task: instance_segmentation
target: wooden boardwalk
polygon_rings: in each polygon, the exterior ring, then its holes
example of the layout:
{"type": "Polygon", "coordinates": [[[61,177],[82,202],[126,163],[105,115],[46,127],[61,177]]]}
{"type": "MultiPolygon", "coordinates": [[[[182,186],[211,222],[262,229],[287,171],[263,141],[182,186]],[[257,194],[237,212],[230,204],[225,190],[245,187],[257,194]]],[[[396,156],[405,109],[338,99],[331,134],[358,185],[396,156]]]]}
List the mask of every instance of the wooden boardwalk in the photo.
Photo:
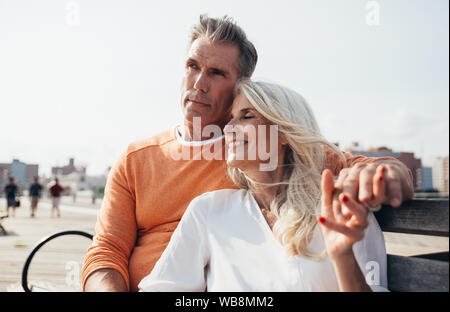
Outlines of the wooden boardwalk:
{"type": "MultiPolygon", "coordinates": [[[[78,206],[72,204],[67,198],[61,205],[61,218],[50,217],[50,202],[45,199],[38,205],[37,217],[30,218],[29,200],[23,197],[21,200],[22,206],[16,209],[16,217],[4,219],[3,224],[9,234],[5,236],[0,233],[0,291],[23,291],[21,284],[21,276],[23,267],[28,255],[39,240],[58,231],[69,229],[80,230],[93,234],[98,209],[100,205],[90,205],[83,203],[78,206]]],[[[37,281],[55,284],[58,289],[70,291],[79,290],[79,273],[85,252],[90,244],[90,240],[80,236],[66,236],[55,239],[42,247],[32,260],[28,277],[31,282],[37,281]]],[[[4,210],[5,203],[3,197],[0,206],[4,210]]]]}
{"type": "MultiPolygon", "coordinates": [[[[96,216],[100,203],[98,202],[94,205],[81,201],[76,205],[72,203],[70,198],[63,199],[61,206],[61,218],[50,218],[50,202],[46,199],[39,204],[37,218],[30,218],[29,200],[22,198],[22,207],[16,209],[16,217],[4,219],[3,225],[10,234],[6,236],[0,235],[0,292],[11,291],[23,291],[21,284],[22,269],[28,255],[37,242],[46,236],[58,231],[70,229],[77,230],[82,230],[93,234],[96,220],[96,216]]],[[[60,291],[80,291],[79,279],[81,266],[86,250],[90,244],[90,240],[86,238],[77,236],[67,236],[58,238],[44,246],[33,259],[30,269],[29,280],[37,286],[53,287],[60,291]]],[[[388,253],[407,256],[425,253],[448,251],[449,245],[449,237],[431,237],[420,235],[385,233],[385,240],[388,253]]],[[[4,208],[5,200],[1,197],[0,208],[4,208]]]]}

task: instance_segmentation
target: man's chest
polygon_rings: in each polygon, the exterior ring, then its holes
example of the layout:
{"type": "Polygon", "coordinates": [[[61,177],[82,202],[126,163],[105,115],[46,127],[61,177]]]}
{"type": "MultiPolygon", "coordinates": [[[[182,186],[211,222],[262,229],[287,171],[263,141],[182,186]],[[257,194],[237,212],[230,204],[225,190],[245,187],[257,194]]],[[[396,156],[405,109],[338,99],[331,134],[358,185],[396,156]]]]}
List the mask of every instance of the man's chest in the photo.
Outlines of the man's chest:
{"type": "Polygon", "coordinates": [[[148,229],[161,224],[179,221],[190,202],[196,197],[206,192],[227,188],[236,188],[227,175],[226,166],[223,161],[196,161],[192,160],[189,162],[175,162],[161,163],[160,166],[148,167],[147,170],[142,170],[136,178],[137,180],[135,192],[136,200],[136,218],[139,227],[148,229]]]}

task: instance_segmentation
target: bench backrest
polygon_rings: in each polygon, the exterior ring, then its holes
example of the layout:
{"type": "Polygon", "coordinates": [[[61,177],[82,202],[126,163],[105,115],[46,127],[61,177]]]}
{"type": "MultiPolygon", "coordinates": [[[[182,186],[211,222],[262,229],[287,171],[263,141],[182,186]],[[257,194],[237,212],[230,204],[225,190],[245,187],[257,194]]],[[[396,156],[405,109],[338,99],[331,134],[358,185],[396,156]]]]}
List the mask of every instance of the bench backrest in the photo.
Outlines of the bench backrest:
{"type": "MultiPolygon", "coordinates": [[[[381,228],[385,232],[391,232],[439,236],[449,237],[449,203],[448,199],[415,199],[405,202],[400,208],[394,208],[387,206],[375,213],[375,215],[381,228]]],[[[391,291],[449,291],[449,267],[448,252],[434,254],[420,255],[409,257],[392,255],[388,255],[388,286],[391,291]]]]}

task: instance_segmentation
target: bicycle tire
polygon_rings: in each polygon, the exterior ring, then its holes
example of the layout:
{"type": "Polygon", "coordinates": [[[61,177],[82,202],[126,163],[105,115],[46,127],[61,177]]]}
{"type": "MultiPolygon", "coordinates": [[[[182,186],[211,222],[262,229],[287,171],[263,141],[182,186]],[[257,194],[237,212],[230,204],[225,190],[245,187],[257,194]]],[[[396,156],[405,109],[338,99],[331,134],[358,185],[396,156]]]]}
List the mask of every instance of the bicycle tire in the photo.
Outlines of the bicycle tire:
{"type": "Polygon", "coordinates": [[[28,256],[25,262],[22,272],[22,286],[25,292],[33,292],[28,286],[28,270],[32,260],[34,256],[40,248],[50,241],[58,237],[66,235],[78,235],[83,236],[92,240],[93,239],[93,235],[89,233],[83,231],[77,230],[63,230],[47,236],[42,239],[37,243],[28,256]]]}

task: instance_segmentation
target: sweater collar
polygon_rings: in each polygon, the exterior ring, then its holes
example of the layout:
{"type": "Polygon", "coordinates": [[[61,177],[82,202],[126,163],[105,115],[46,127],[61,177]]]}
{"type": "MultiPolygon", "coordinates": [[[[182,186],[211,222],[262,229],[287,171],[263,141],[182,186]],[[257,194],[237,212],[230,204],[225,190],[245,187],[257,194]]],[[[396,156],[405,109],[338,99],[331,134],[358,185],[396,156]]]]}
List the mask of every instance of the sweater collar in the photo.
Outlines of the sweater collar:
{"type": "Polygon", "coordinates": [[[182,131],[183,131],[181,126],[177,125],[175,128],[175,135],[177,140],[181,145],[190,146],[202,146],[213,143],[223,140],[224,136],[225,135],[223,135],[219,137],[206,140],[198,141],[188,141],[183,138],[182,131]]]}

